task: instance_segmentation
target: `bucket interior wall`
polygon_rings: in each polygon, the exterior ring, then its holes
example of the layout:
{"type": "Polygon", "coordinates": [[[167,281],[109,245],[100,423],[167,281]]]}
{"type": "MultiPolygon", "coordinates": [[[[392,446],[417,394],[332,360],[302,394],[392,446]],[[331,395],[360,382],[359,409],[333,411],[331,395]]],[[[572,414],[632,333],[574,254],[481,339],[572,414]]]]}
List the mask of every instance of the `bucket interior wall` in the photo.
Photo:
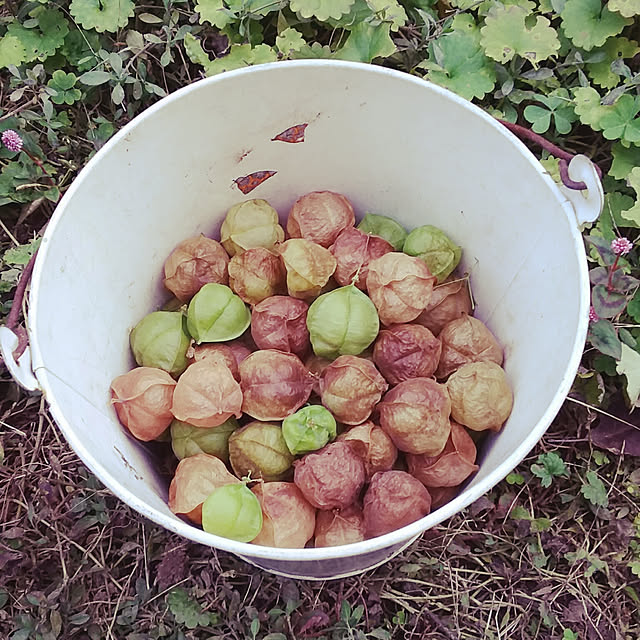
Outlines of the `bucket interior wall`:
{"type": "Polygon", "coordinates": [[[444,91],[407,76],[346,66],[284,64],[204,81],[148,110],[135,127],[124,130],[92,162],[68,192],[46,237],[31,300],[31,330],[36,372],[44,385],[55,417],[73,446],[102,479],[137,498],[137,505],[148,516],[174,519],[166,505],[168,479],[160,476],[145,448],[126,435],[108,401],[111,380],[134,366],[128,346],[128,332],[142,317],[168,299],[161,282],[163,262],[177,243],[198,233],[215,234],[229,206],[247,198],[266,198],[284,218],[295,199],[308,191],[330,189],[349,196],[359,217],[367,211],[392,216],[409,229],[424,224],[437,225],[463,248],[463,268],[470,272],[479,318],[485,320],[505,347],[506,369],[516,397],[512,417],[486,449],[482,466],[465,491],[480,486],[518,449],[523,457],[549,423],[540,425],[550,405],[558,405],[558,393],[574,375],[567,363],[575,362],[585,309],[583,251],[570,207],[530,155],[509,134],[444,91]],[[238,190],[234,179],[263,169],[278,172],[246,197],[238,190]],[[305,143],[291,144],[270,140],[286,128],[308,122],[305,143]]]}

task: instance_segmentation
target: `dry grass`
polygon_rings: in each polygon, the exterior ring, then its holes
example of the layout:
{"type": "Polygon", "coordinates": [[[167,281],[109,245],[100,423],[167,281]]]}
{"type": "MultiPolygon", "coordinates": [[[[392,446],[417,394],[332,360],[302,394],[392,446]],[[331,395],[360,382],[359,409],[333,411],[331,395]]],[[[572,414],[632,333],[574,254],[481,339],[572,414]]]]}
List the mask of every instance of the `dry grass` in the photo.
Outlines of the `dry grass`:
{"type": "Polygon", "coordinates": [[[607,640],[637,640],[640,636],[637,595],[639,581],[628,566],[633,557],[632,540],[639,535],[638,498],[633,496],[633,459],[594,460],[587,437],[588,415],[572,406],[565,409],[540,446],[519,469],[527,481],[521,486],[503,483],[457,518],[429,532],[403,554],[377,570],[358,577],[320,583],[287,581],[256,570],[230,555],[187,542],[146,521],[102,488],[74,455],[53,424],[40,397],[23,395],[6,381],[1,387],[0,430],[5,457],[0,470],[0,520],[2,524],[0,571],[0,638],[98,638],[140,640],[155,638],[261,638],[270,633],[273,638],[404,638],[526,640],[572,638],[607,640]],[[546,490],[527,470],[540,452],[553,449],[560,453],[571,470],[569,479],[558,479],[546,490]],[[609,490],[609,509],[594,509],[580,494],[581,478],[587,468],[595,468],[609,490]],[[203,625],[189,630],[183,614],[188,607],[209,615],[203,625]],[[176,588],[184,590],[187,606],[168,605],[167,594],[176,588]],[[526,507],[535,520],[513,519],[516,506],[526,507]],[[250,623],[255,617],[261,622],[254,636],[250,623]]]}

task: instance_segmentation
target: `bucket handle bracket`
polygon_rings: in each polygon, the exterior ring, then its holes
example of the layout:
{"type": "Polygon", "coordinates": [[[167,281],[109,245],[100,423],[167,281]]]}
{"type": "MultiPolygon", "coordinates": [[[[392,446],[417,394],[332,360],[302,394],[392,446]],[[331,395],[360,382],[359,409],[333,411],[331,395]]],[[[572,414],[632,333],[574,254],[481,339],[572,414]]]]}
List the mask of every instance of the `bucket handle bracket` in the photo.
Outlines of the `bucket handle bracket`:
{"type": "Polygon", "coordinates": [[[0,328],[0,352],[9,372],[17,383],[25,389],[29,391],[34,391],[40,388],[39,383],[32,370],[30,348],[27,346],[21,355],[16,359],[13,352],[18,348],[19,341],[18,336],[9,328],[4,326],[0,328]]]}
{"type": "Polygon", "coordinates": [[[502,125],[523,141],[527,140],[540,146],[559,159],[559,167],[562,184],[558,185],[573,207],[580,230],[587,224],[594,222],[601,214],[604,204],[604,194],[601,182],[602,172],[600,168],[586,156],[582,154],[573,155],[549,141],[542,136],[523,126],[500,119],[498,120],[502,125]]]}

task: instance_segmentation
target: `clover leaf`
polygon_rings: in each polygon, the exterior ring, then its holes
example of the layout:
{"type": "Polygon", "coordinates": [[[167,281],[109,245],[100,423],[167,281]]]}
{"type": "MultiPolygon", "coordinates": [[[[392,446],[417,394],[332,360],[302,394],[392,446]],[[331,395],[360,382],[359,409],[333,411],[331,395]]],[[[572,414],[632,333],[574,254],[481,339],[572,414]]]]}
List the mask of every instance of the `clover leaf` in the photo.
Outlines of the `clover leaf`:
{"type": "Polygon", "coordinates": [[[611,11],[615,11],[619,13],[623,16],[629,18],[640,14],[640,0],[609,0],[608,7],[611,11]]]}
{"type": "Polygon", "coordinates": [[[392,54],[396,51],[396,47],[390,37],[390,24],[386,23],[380,23],[376,25],[369,22],[363,22],[356,25],[351,31],[344,45],[335,54],[335,58],[343,60],[349,60],[368,63],[378,57],[386,57],[392,54]]]}
{"type": "Polygon", "coordinates": [[[640,110],[640,98],[626,94],[621,96],[613,106],[613,110],[608,113],[601,118],[600,125],[603,130],[603,136],[609,140],[613,140],[618,139],[632,143],[636,143],[640,142],[640,118],[635,118],[640,110]]]}
{"type": "Polygon", "coordinates": [[[455,28],[450,33],[446,33],[430,43],[429,48],[429,58],[418,66],[429,70],[426,78],[457,93],[468,100],[475,98],[482,98],[494,88],[496,80],[495,65],[485,54],[480,42],[480,32],[470,15],[463,16],[469,20],[464,22],[459,14],[451,25],[455,28]]]}
{"type": "Polygon", "coordinates": [[[130,0],[72,0],[69,9],[72,16],[86,29],[94,29],[98,32],[108,32],[112,33],[127,25],[129,18],[133,16],[134,12],[134,3],[130,0]]]}
{"type": "Polygon", "coordinates": [[[77,82],[77,77],[72,73],[66,73],[60,69],[53,72],[52,77],[46,85],[56,92],[51,98],[52,102],[58,105],[65,104],[71,105],[78,100],[82,95],[80,90],[74,88],[77,82]]]}
{"type": "Polygon", "coordinates": [[[550,21],[545,17],[537,16],[534,24],[530,25],[527,20],[530,14],[527,10],[519,6],[505,6],[496,4],[489,12],[485,20],[485,24],[481,30],[481,41],[487,55],[497,61],[504,63],[510,61],[516,54],[530,61],[534,66],[553,55],[560,49],[560,42],[556,32],[550,25],[550,21]]]}
{"type": "Polygon", "coordinates": [[[575,45],[589,51],[595,47],[602,46],[609,37],[619,34],[625,26],[634,22],[617,13],[611,12],[607,7],[602,5],[601,0],[567,0],[561,13],[562,27],[565,33],[575,45]]]}
{"type": "Polygon", "coordinates": [[[290,5],[290,9],[295,12],[299,13],[302,18],[308,19],[314,17],[321,21],[326,21],[330,18],[338,19],[349,12],[355,0],[291,0],[290,5]]]}
{"type": "Polygon", "coordinates": [[[556,131],[561,134],[568,134],[571,130],[572,124],[577,118],[567,91],[562,89],[551,92],[548,96],[540,95],[536,97],[536,101],[544,105],[544,107],[536,105],[528,105],[524,110],[523,114],[526,120],[532,124],[533,131],[537,133],[544,133],[549,129],[552,119],[554,123],[556,131]]]}

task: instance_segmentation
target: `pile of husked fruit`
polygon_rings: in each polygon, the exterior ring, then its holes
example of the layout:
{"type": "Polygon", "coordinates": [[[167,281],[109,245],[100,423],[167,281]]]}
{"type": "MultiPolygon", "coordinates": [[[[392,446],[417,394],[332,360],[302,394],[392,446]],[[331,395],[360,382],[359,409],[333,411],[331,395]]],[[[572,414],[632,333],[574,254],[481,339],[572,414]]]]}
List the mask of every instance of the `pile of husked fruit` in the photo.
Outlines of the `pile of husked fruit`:
{"type": "Polygon", "coordinates": [[[289,211],[285,232],[275,210],[264,200],[247,200],[230,208],[222,225],[219,241],[201,235],[181,242],[164,263],[164,285],[175,297],[173,304],[144,316],[130,334],[130,345],[138,367],[114,379],[111,386],[112,403],[122,424],[142,442],[169,437],[178,462],[169,490],[169,509],[212,533],[243,542],[287,548],[349,544],[385,534],[419,519],[455,496],[461,484],[476,470],[476,441],[480,432],[500,429],[512,410],[513,396],[502,367],[503,350],[487,327],[473,315],[467,278],[453,276],[462,252],[441,230],[426,224],[407,233],[394,219],[367,213],[357,227],[353,207],[344,195],[322,190],[300,197],[289,211]]]}

